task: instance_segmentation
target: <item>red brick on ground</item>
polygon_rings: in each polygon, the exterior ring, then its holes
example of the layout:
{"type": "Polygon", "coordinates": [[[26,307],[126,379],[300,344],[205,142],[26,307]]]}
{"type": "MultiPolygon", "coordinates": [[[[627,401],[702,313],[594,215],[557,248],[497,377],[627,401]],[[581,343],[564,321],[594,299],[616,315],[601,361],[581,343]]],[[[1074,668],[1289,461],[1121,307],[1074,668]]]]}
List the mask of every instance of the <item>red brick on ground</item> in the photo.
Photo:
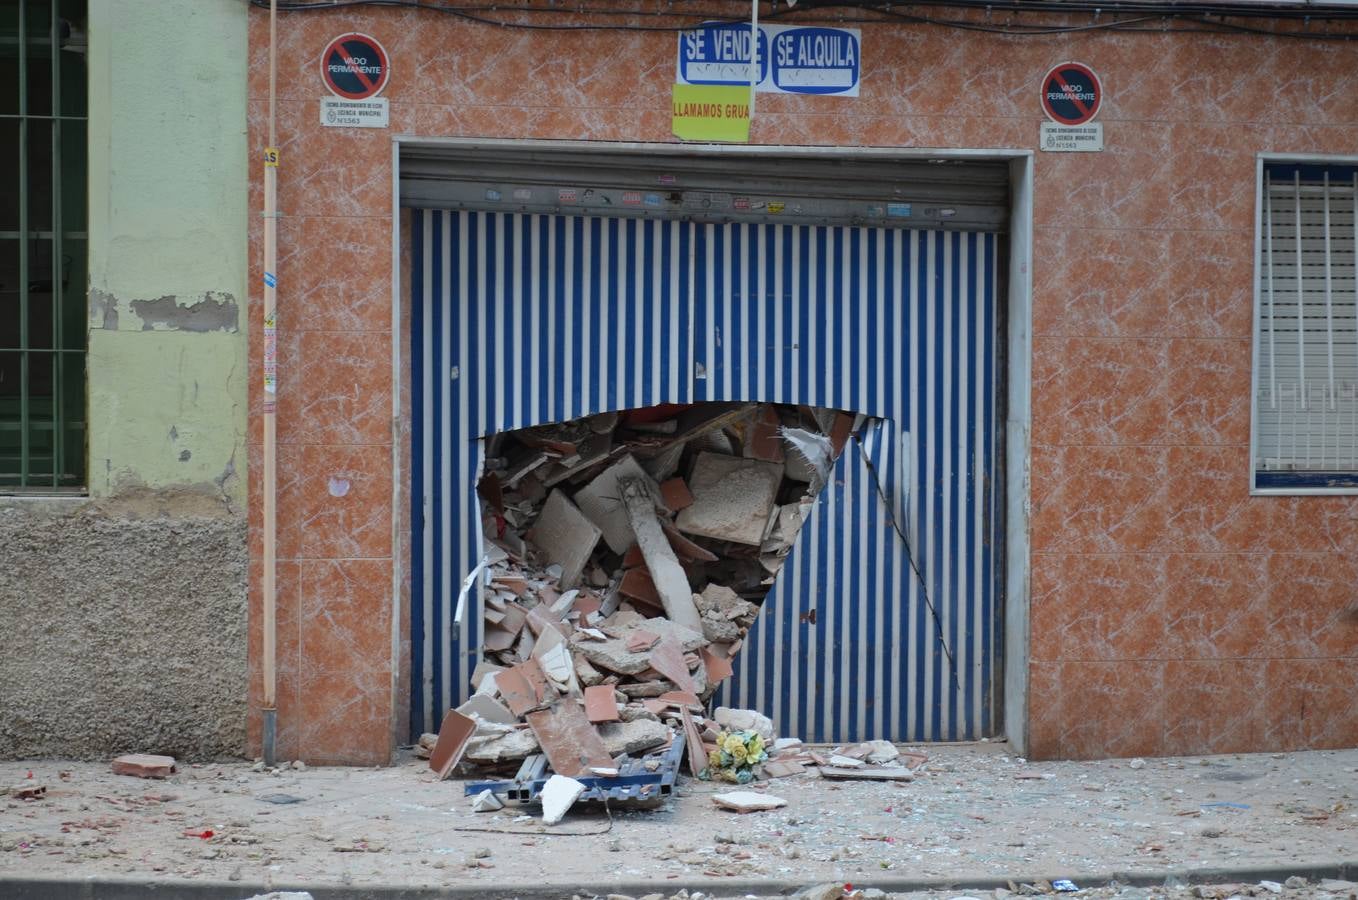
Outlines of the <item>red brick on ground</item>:
{"type": "Polygon", "coordinates": [[[114,774],[134,776],[144,778],[164,778],[176,773],[176,763],[174,757],[146,754],[128,754],[112,760],[112,770],[114,774]]]}

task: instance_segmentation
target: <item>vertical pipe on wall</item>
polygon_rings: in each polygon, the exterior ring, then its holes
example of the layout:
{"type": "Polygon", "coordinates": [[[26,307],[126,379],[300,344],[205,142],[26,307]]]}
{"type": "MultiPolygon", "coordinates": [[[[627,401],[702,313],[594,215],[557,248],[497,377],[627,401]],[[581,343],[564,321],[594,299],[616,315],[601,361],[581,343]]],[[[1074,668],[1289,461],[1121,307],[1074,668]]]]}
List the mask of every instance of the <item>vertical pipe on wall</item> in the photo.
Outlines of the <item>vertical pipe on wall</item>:
{"type": "Polygon", "coordinates": [[[262,578],[263,632],[263,725],[262,742],[265,764],[272,766],[276,760],[276,406],[277,384],[276,286],[276,226],[277,220],[276,179],[278,160],[276,145],[275,99],[276,91],[276,0],[270,1],[268,142],[264,156],[264,195],[263,382],[265,394],[263,405],[263,570],[262,578]]]}

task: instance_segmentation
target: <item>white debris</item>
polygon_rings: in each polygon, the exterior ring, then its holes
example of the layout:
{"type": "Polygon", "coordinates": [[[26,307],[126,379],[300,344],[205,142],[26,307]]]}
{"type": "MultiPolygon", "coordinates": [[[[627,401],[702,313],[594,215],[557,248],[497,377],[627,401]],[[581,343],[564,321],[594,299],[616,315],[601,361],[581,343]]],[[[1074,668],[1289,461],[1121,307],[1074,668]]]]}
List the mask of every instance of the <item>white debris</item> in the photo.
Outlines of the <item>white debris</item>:
{"type": "Polygon", "coordinates": [[[836,767],[853,769],[865,767],[863,760],[836,754],[829,757],[829,765],[836,767]]]}
{"type": "Polygon", "coordinates": [[[776,809],[787,805],[787,800],[771,795],[758,793],[750,791],[736,791],[712,795],[713,802],[719,807],[743,813],[776,809]]]}
{"type": "Polygon", "coordinates": [[[861,745],[870,749],[865,758],[867,762],[878,765],[888,763],[896,759],[900,756],[899,750],[891,742],[884,740],[870,740],[861,745]]]}
{"type": "Polygon", "coordinates": [[[554,773],[547,781],[539,795],[543,810],[543,825],[557,825],[585,790],[585,785],[577,780],[554,773]]]}
{"type": "Polygon", "coordinates": [[[504,803],[496,796],[492,790],[486,789],[476,796],[472,803],[472,809],[476,812],[487,812],[496,811],[504,808],[504,803]]]}
{"type": "Polygon", "coordinates": [[[774,728],[772,720],[757,711],[719,707],[713,712],[713,718],[721,728],[729,731],[752,730],[760,734],[767,743],[774,740],[774,728]]]}

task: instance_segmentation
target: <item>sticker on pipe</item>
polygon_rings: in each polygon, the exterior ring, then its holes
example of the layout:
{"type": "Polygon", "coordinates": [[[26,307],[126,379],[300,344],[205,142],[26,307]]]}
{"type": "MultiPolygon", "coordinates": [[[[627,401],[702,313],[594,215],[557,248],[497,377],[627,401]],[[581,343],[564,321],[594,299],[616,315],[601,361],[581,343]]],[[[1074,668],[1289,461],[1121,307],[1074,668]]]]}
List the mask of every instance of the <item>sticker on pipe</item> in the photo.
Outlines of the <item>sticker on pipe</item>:
{"type": "Polygon", "coordinates": [[[376,39],[360,33],[342,34],[330,42],[321,56],[321,67],[324,84],[334,97],[322,97],[320,105],[320,124],[329,127],[352,127],[385,128],[389,123],[388,100],[378,96],[387,84],[390,68],[386,51],[376,39]]]}

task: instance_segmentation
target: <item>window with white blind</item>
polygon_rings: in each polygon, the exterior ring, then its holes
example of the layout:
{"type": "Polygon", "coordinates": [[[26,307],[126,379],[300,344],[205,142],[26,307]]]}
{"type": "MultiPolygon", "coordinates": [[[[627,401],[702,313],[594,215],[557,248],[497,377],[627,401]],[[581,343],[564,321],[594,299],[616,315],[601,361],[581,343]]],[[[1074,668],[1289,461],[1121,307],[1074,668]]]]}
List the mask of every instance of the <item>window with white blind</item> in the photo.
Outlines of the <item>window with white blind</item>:
{"type": "Polygon", "coordinates": [[[1253,443],[1254,487],[1258,491],[1358,492],[1358,280],[1354,262],[1358,256],[1358,166],[1305,163],[1265,163],[1260,195],[1255,342],[1253,443]]]}

